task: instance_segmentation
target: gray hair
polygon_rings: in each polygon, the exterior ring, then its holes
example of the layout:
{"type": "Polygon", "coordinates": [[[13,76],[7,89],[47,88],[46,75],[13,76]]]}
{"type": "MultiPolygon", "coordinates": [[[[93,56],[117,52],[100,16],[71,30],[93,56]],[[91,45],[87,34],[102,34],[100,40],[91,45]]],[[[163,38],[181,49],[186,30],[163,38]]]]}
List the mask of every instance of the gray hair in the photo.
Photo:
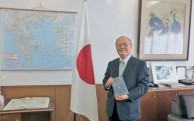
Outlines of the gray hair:
{"type": "Polygon", "coordinates": [[[126,36],[121,36],[116,39],[116,41],[115,45],[119,39],[125,39],[129,40],[130,45],[132,46],[132,42],[131,39],[126,36]]]}

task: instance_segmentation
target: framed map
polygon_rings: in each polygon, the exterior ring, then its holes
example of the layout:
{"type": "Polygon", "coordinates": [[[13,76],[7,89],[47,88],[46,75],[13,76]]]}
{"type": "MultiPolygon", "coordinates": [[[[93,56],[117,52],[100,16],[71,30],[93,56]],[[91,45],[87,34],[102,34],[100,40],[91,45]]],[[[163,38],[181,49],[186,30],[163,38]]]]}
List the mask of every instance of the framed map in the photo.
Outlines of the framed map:
{"type": "Polygon", "coordinates": [[[74,12],[45,11],[35,10],[8,9],[1,8],[0,19],[1,24],[0,27],[2,28],[1,33],[1,56],[2,70],[45,70],[66,69],[72,69],[74,60],[75,50],[75,19],[76,13],[74,12]]]}

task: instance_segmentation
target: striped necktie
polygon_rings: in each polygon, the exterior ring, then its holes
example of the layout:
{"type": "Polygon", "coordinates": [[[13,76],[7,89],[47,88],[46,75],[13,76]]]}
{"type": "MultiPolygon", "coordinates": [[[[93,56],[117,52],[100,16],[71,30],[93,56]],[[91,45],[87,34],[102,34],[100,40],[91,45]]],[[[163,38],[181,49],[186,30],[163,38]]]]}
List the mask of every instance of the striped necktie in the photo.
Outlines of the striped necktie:
{"type": "Polygon", "coordinates": [[[125,64],[123,60],[121,60],[119,64],[119,75],[120,77],[123,73],[125,66],[125,64]]]}

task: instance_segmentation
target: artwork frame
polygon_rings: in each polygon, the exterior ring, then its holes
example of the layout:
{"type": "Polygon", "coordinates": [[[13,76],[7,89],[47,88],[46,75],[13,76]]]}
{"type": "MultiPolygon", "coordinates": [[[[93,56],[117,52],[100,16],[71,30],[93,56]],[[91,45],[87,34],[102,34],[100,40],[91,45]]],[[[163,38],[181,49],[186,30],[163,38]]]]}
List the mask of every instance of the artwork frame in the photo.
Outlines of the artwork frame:
{"type": "Polygon", "coordinates": [[[188,60],[189,41],[190,31],[191,8],[191,0],[182,0],[176,1],[178,0],[141,0],[140,20],[139,35],[138,57],[143,60],[160,60],[158,61],[165,60],[188,60]]]}
{"type": "Polygon", "coordinates": [[[186,68],[186,66],[177,66],[176,68],[178,79],[179,80],[183,80],[187,79],[186,68]]]}
{"type": "Polygon", "coordinates": [[[174,62],[152,62],[151,65],[153,80],[154,83],[158,84],[165,83],[174,82],[178,82],[178,75],[177,77],[176,67],[174,62]]]}

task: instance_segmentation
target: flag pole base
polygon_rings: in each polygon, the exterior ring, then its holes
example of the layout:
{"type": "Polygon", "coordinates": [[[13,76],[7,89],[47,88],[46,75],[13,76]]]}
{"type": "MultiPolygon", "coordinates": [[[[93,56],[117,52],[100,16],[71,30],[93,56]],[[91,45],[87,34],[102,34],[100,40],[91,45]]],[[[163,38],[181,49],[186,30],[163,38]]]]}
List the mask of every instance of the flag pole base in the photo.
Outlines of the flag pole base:
{"type": "MultiPolygon", "coordinates": [[[[66,121],[70,121],[70,116],[71,118],[72,113],[74,114],[73,117],[73,121],[76,121],[76,114],[77,113],[70,112],[70,114],[69,114],[67,119],[66,120],[66,121]]],[[[80,115],[78,114],[80,120],[83,121],[80,115]]]]}
{"type": "Polygon", "coordinates": [[[74,121],[76,121],[76,113],[74,113],[74,121]]]}

